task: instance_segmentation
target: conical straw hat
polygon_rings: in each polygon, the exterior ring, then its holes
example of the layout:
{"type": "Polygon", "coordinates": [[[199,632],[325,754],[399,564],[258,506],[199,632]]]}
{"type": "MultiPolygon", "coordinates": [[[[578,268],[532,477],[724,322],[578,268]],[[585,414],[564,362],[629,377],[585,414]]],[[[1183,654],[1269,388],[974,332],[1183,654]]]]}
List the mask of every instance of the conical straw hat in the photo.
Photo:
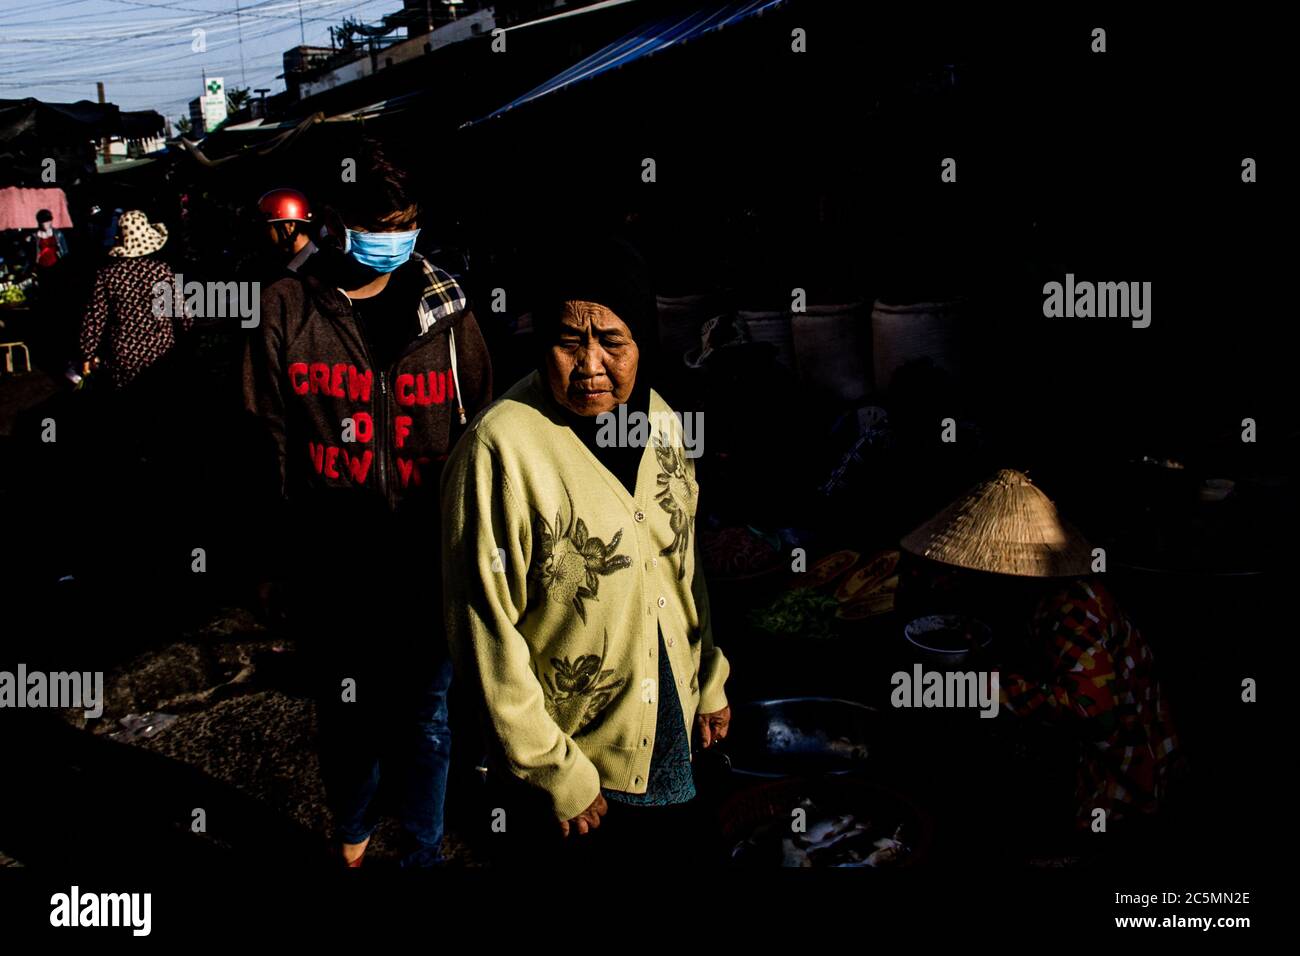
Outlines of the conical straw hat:
{"type": "Polygon", "coordinates": [[[980,483],[902,540],[901,545],[908,552],[940,562],[979,571],[1029,577],[1064,577],[1091,573],[1091,546],[1081,534],[1059,516],[1053,503],[1020,472],[1003,468],[992,478],[980,483]]]}

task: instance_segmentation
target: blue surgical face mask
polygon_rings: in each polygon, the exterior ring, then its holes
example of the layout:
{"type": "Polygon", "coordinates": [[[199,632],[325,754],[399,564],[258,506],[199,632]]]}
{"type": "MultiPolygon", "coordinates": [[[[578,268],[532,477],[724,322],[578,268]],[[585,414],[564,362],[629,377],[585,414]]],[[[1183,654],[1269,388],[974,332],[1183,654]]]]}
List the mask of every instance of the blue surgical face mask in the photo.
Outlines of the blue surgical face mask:
{"type": "Polygon", "coordinates": [[[361,264],[382,273],[392,272],[408,260],[414,249],[420,229],[398,232],[362,232],[346,229],[344,252],[361,264]]]}

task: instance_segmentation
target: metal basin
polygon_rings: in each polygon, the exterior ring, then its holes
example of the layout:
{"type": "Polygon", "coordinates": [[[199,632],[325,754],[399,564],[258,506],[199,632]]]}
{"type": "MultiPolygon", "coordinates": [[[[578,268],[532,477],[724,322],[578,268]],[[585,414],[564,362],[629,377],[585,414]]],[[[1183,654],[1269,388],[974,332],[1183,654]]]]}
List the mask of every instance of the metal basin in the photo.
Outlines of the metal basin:
{"type": "Polygon", "coordinates": [[[856,773],[864,770],[881,735],[882,716],[876,709],[856,702],[833,698],[799,697],[750,702],[736,706],[726,747],[732,773],[740,776],[773,779],[790,776],[807,776],[856,773]]]}

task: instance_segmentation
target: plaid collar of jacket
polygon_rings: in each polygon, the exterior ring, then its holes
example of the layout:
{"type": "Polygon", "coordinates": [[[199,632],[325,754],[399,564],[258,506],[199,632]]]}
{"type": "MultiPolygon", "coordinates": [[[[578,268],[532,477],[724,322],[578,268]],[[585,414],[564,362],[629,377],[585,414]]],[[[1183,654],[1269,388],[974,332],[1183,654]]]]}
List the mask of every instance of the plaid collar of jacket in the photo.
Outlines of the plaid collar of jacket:
{"type": "MultiPolygon", "coordinates": [[[[417,306],[418,329],[417,336],[424,336],[443,320],[451,317],[467,308],[467,299],[462,289],[454,278],[417,253],[413,253],[411,259],[420,266],[422,286],[417,306]]],[[[332,315],[346,314],[350,307],[350,302],[343,290],[316,276],[307,276],[303,280],[315,302],[322,311],[332,315]]]]}
{"type": "Polygon", "coordinates": [[[412,258],[416,260],[422,268],[424,276],[424,287],[421,293],[418,312],[421,335],[427,333],[442,319],[453,315],[465,309],[467,301],[463,291],[454,278],[417,253],[413,253],[412,258]]]}

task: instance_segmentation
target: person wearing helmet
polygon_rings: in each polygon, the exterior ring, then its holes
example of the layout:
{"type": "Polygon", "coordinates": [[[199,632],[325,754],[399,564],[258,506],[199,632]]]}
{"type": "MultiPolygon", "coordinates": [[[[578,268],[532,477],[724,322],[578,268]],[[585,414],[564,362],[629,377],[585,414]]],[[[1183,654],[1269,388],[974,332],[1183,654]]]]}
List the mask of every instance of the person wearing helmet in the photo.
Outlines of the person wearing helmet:
{"type": "Polygon", "coordinates": [[[266,224],[268,239],[281,253],[285,261],[284,268],[293,274],[304,275],[311,269],[303,271],[318,249],[312,237],[313,229],[313,213],[305,194],[290,188],[278,188],[265,193],[258,202],[258,210],[266,224]]]}
{"type": "Polygon", "coordinates": [[[442,623],[438,487],[444,461],[473,416],[491,400],[491,359],[466,294],[455,280],[414,250],[422,219],[413,179],[374,143],[358,155],[358,178],[342,187],[336,200],[348,251],[325,246],[308,260],[316,274],[282,278],[262,290],[260,325],[248,337],[244,362],[244,406],[254,426],[248,469],[256,484],[247,564],[271,599],[278,583],[304,669],[316,693],[321,773],[334,821],[336,861],[359,867],[380,817],[379,787],[396,797],[401,830],[385,847],[403,867],[430,867],[442,861],[443,812],[451,749],[448,696],[452,673],[442,623]]]}

